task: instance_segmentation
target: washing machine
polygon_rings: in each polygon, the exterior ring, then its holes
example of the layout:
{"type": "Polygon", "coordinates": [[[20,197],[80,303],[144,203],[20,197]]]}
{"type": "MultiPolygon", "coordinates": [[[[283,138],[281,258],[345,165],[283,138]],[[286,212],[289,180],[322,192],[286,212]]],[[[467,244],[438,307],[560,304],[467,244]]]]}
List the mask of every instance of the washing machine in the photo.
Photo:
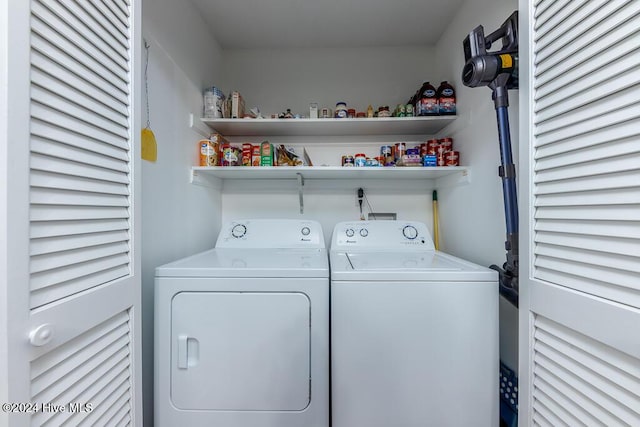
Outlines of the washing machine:
{"type": "Polygon", "coordinates": [[[327,427],[329,423],[329,280],[328,259],[320,223],[303,220],[241,220],[223,226],[214,249],[158,267],[155,280],[155,376],[154,417],[156,426],[293,427],[327,427]]]}
{"type": "Polygon", "coordinates": [[[331,279],[331,348],[332,426],[402,427],[453,426],[496,427],[499,423],[498,283],[495,271],[435,250],[431,236],[425,224],[411,221],[340,222],[334,229],[330,251],[331,279]]]}

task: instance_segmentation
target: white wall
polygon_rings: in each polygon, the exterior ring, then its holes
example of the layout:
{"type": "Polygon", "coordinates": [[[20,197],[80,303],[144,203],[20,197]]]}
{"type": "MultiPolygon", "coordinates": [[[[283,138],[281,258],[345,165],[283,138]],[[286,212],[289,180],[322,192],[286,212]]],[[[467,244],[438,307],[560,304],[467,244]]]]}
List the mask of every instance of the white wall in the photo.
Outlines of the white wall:
{"type": "Polygon", "coordinates": [[[431,47],[381,47],[377,48],[276,49],[228,50],[223,54],[225,79],[223,89],[226,95],[232,90],[240,91],[246,100],[247,108],[258,106],[264,114],[279,113],[291,107],[293,113],[309,115],[309,102],[317,102],[319,106],[334,109],[337,101],[345,101],[349,107],[364,112],[369,104],[376,108],[381,105],[387,105],[392,108],[399,103],[405,103],[421,85],[424,79],[432,76],[436,69],[431,47]]]}
{"type": "MultiPolygon", "coordinates": [[[[158,160],[154,163],[142,161],[142,202],[143,378],[144,425],[153,426],[153,304],[155,267],[213,246],[220,226],[220,192],[189,184],[189,170],[197,161],[197,141],[202,137],[188,126],[188,117],[191,112],[200,117],[202,105],[202,88],[220,77],[220,49],[206,30],[206,25],[188,3],[168,0],[148,0],[144,2],[143,19],[143,36],[151,46],[148,72],[151,127],[158,143],[158,160]]],[[[143,111],[143,123],[146,123],[146,115],[143,111]]]]}
{"type": "MultiPolygon", "coordinates": [[[[442,79],[449,79],[456,89],[459,118],[441,133],[454,138],[454,148],[460,151],[460,163],[472,166],[470,185],[454,187],[438,193],[441,237],[444,250],[482,265],[503,264],[506,259],[504,245],[506,235],[501,181],[497,174],[500,158],[495,111],[489,88],[467,88],[462,84],[461,73],[464,63],[463,38],[478,25],[483,25],[487,35],[497,29],[502,23],[518,6],[517,0],[466,0],[436,45],[436,54],[439,66],[439,74],[442,79]]],[[[503,300],[500,305],[500,321],[501,357],[508,366],[517,370],[517,309],[503,300]]],[[[509,91],[510,105],[509,111],[514,160],[517,166],[518,126],[518,91],[509,91]]]]}
{"type": "MultiPolygon", "coordinates": [[[[257,105],[264,114],[279,113],[291,107],[292,112],[307,115],[310,102],[318,102],[319,106],[334,109],[337,101],[345,101],[349,107],[364,112],[369,104],[376,108],[381,105],[393,106],[407,101],[424,81],[435,76],[436,68],[432,48],[427,46],[406,47],[297,49],[260,49],[223,51],[224,76],[223,90],[228,94],[230,90],[239,90],[245,98],[248,108],[257,105]]],[[[431,183],[344,181],[322,182],[307,181],[305,188],[305,214],[300,216],[297,190],[294,182],[276,183],[243,183],[227,184],[223,191],[223,221],[239,218],[266,217],[308,218],[320,221],[328,244],[335,222],[358,219],[359,211],[356,205],[356,188],[363,187],[375,212],[396,212],[399,219],[432,222],[431,199],[431,183]]],[[[392,136],[312,137],[269,137],[270,142],[306,146],[315,164],[340,165],[341,155],[362,152],[370,156],[378,155],[380,144],[391,142],[425,141],[426,135],[392,136]]],[[[260,138],[247,139],[231,138],[233,142],[261,142],[260,138]]]]}

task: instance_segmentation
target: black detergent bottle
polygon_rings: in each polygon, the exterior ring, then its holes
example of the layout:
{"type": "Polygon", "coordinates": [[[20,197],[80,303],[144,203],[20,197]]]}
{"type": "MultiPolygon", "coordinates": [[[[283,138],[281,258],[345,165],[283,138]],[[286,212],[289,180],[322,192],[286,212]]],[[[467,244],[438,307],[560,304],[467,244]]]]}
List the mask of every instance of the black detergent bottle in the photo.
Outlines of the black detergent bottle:
{"type": "Polygon", "coordinates": [[[446,81],[442,81],[436,92],[438,100],[439,115],[456,115],[456,104],[455,91],[452,85],[446,81]]]}
{"type": "Polygon", "coordinates": [[[428,82],[426,82],[421,89],[421,92],[416,104],[416,113],[418,116],[422,116],[439,115],[438,100],[435,87],[428,82]]]}

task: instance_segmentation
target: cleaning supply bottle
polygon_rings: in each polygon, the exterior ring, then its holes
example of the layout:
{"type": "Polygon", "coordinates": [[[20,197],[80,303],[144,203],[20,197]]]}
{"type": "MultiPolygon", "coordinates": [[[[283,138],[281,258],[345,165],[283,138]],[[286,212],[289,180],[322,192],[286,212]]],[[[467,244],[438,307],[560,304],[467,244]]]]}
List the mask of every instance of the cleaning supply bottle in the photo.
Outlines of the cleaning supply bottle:
{"type": "Polygon", "coordinates": [[[416,112],[418,116],[423,116],[438,115],[438,100],[435,87],[428,82],[426,82],[421,89],[421,93],[416,106],[416,112]]]}
{"type": "Polygon", "coordinates": [[[450,85],[447,81],[443,81],[438,88],[436,93],[438,101],[439,114],[444,115],[456,115],[456,104],[455,91],[452,85],[450,85]]]}

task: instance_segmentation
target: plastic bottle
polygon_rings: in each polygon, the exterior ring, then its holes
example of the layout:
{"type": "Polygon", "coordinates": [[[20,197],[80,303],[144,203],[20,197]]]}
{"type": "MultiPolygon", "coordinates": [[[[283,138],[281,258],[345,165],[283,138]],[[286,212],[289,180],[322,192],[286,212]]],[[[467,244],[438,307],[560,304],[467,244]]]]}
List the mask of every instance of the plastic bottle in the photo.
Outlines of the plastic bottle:
{"type": "Polygon", "coordinates": [[[436,93],[438,98],[439,114],[444,115],[452,115],[456,114],[456,104],[455,91],[452,85],[450,85],[447,81],[443,81],[438,88],[436,93]]]}
{"type": "Polygon", "coordinates": [[[416,112],[418,116],[423,116],[438,115],[439,112],[438,107],[438,100],[435,87],[428,82],[426,82],[421,89],[421,94],[417,102],[416,108],[416,112]]]}

